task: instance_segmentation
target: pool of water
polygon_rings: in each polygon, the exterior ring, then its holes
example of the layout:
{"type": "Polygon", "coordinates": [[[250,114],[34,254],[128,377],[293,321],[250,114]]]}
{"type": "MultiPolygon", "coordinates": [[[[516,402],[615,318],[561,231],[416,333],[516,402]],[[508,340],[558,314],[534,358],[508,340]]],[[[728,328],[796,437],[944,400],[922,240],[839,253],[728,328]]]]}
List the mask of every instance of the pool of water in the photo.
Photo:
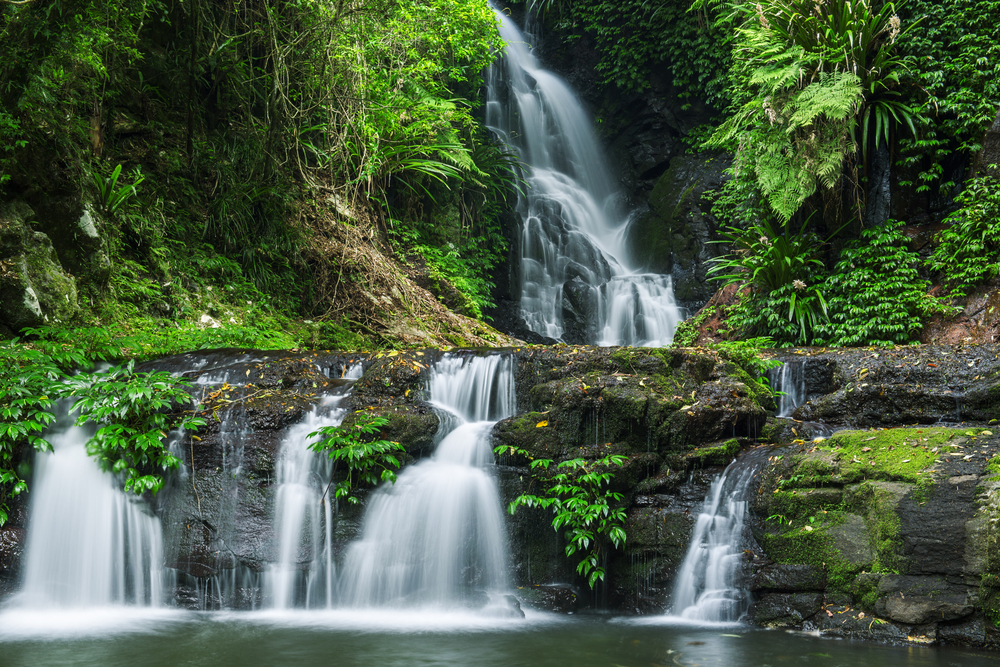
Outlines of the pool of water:
{"type": "Polygon", "coordinates": [[[44,613],[9,610],[0,614],[0,664],[4,667],[78,666],[209,667],[280,665],[337,667],[438,666],[708,667],[811,665],[823,667],[928,667],[997,665],[996,654],[945,647],[899,647],[748,628],[744,626],[687,627],[653,619],[573,617],[528,612],[526,619],[499,619],[462,614],[367,611],[252,613],[208,613],[111,609],[44,613]]]}

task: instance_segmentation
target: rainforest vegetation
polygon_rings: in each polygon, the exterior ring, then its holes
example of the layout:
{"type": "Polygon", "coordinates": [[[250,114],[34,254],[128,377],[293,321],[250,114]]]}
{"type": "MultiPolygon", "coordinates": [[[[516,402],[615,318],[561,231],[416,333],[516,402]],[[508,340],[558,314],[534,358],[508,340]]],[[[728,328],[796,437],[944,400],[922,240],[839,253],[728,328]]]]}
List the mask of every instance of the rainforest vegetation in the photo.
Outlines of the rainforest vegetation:
{"type": "MultiPolygon", "coordinates": [[[[510,341],[488,325],[511,236],[507,217],[520,187],[518,165],[483,125],[483,74],[501,46],[493,10],[484,0],[0,0],[0,278],[15,280],[25,241],[46,233],[63,259],[81,243],[69,233],[68,211],[87,209],[100,238],[101,261],[66,261],[53,279],[72,286],[46,323],[4,328],[0,393],[0,479],[10,493],[24,488],[15,465],[27,447],[43,448],[53,400],[72,395],[94,422],[119,425],[96,436],[91,452],[141,490],[158,487],[148,471],[176,465],[153,435],[192,421],[180,383],[124,365],[89,378],[72,375],[95,360],[143,359],[193,349],[225,346],[359,348],[432,344],[485,345],[510,341]],[[137,400],[115,415],[106,396],[121,391],[137,400]]],[[[983,137],[1000,107],[1000,0],[819,1],[807,0],[528,0],[507,10],[538,15],[545,40],[592,47],[599,86],[620,95],[646,95],[653,73],[665,74],[681,104],[707,104],[713,119],[685,137],[691,150],[734,156],[724,185],[707,195],[720,243],[711,276],[736,295],[720,308],[723,338],[760,345],[891,345],[915,342],[930,318],[948,318],[1000,273],[1000,174],[979,160],[983,137]],[[906,196],[934,202],[940,212],[931,249],[914,250],[901,221],[875,204],[886,167],[906,196]]]]}

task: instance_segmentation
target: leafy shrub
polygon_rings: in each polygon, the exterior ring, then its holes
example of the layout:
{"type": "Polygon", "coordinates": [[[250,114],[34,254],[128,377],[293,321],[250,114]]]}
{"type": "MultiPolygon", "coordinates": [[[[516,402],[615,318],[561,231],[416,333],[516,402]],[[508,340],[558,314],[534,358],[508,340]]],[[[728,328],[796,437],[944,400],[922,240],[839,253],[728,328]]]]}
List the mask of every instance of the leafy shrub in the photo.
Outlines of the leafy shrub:
{"type": "Polygon", "coordinates": [[[120,474],[126,489],[139,493],[147,490],[156,491],[162,486],[164,472],[178,463],[162,444],[167,432],[176,427],[193,428],[205,422],[187,413],[169,411],[192,401],[185,390],[185,381],[165,373],[135,373],[131,366],[94,373],[75,373],[76,369],[90,367],[97,360],[106,360],[123,354],[122,345],[113,343],[107,331],[99,328],[68,330],[43,328],[25,330],[37,339],[27,343],[16,340],[0,343],[0,527],[8,520],[8,498],[22,493],[28,487],[14,467],[15,456],[26,446],[40,452],[52,450],[42,433],[55,419],[53,412],[56,399],[76,397],[74,408],[81,410],[77,423],[95,422],[100,427],[88,444],[88,452],[97,458],[105,469],[120,474]]]}
{"type": "Polygon", "coordinates": [[[746,231],[731,226],[721,234],[732,243],[733,250],[730,254],[715,258],[709,272],[714,280],[722,280],[726,284],[749,284],[750,291],[731,312],[728,320],[731,327],[749,334],[770,335],[779,343],[806,342],[815,328],[827,315],[827,304],[816,278],[826,268],[817,256],[822,243],[815,234],[807,230],[805,222],[797,231],[790,230],[788,221],[776,229],[766,218],[755,223],[746,231]]]}
{"type": "MultiPolygon", "coordinates": [[[[611,454],[591,462],[580,458],[560,462],[554,467],[561,471],[542,481],[546,488],[542,495],[521,494],[510,503],[508,510],[512,515],[522,506],[550,509],[555,515],[551,523],[556,530],[565,529],[566,543],[565,552],[568,558],[580,552],[583,556],[577,566],[577,573],[586,577],[591,588],[605,578],[605,569],[599,564],[607,540],[617,549],[626,541],[624,526],[626,514],[620,503],[623,498],[622,494],[611,491],[608,487],[614,475],[610,468],[621,466],[627,459],[624,455],[611,454]]],[[[495,450],[497,454],[507,453],[530,457],[526,451],[510,446],[498,446],[495,450]]],[[[550,459],[535,459],[529,464],[532,469],[548,469],[554,462],[550,459]]]]}
{"type": "Polygon", "coordinates": [[[195,400],[187,391],[190,383],[165,371],[134,372],[134,361],[123,367],[114,367],[102,372],[78,374],[66,379],[65,394],[76,398],[71,410],[78,411],[77,424],[96,423],[100,427],[86,445],[88,454],[96,458],[103,469],[123,478],[125,490],[140,493],[147,491],[157,492],[164,483],[163,473],[179,467],[180,459],[170,453],[165,443],[167,434],[174,429],[194,430],[207,422],[203,419],[179,410],[195,400]]]}
{"type": "Polygon", "coordinates": [[[906,79],[915,80],[921,91],[913,102],[917,117],[921,118],[919,138],[901,140],[904,162],[919,170],[916,179],[917,191],[950,196],[957,184],[948,178],[953,171],[947,168],[949,157],[956,154],[970,158],[978,152],[985,130],[993,120],[1000,105],[1000,42],[997,38],[996,25],[1000,10],[1000,0],[907,0],[904,12],[920,21],[899,45],[909,71],[906,79]]]}
{"type": "Polygon", "coordinates": [[[836,185],[855,150],[857,129],[861,128],[861,146],[866,147],[870,136],[887,143],[891,125],[904,125],[912,130],[914,112],[900,100],[899,76],[904,67],[894,45],[905,33],[893,3],[882,3],[878,10],[867,0],[840,2],[815,2],[807,0],[748,2],[741,0],[697,1],[696,6],[723,6],[718,25],[737,29],[732,73],[734,93],[742,104],[708,141],[709,146],[737,149],[738,168],[752,171],[771,208],[783,220],[789,219],[820,184],[829,191],[836,185]]]}
{"type": "Polygon", "coordinates": [[[944,222],[949,226],[938,235],[938,243],[929,262],[929,267],[940,275],[954,297],[963,297],[975,286],[1000,275],[1000,179],[987,174],[971,179],[964,190],[956,200],[960,205],[959,209],[948,216],[944,222]]]}
{"type": "Polygon", "coordinates": [[[396,480],[395,470],[400,467],[400,462],[394,452],[406,450],[400,443],[373,437],[389,422],[385,417],[372,417],[357,413],[361,416],[348,426],[327,426],[309,434],[309,438],[320,438],[308,446],[314,451],[326,454],[333,463],[330,485],[334,483],[339,467],[343,466],[344,477],[336,484],[334,495],[336,499],[345,498],[348,503],[359,503],[356,493],[359,486],[364,485],[373,486],[384,480],[394,484],[396,480]]]}
{"type": "Polygon", "coordinates": [[[920,257],[906,248],[906,239],[900,231],[902,223],[890,221],[884,225],[864,230],[861,239],[846,245],[833,272],[826,281],[826,289],[829,296],[830,320],[817,329],[815,343],[840,346],[905,344],[912,341],[922,328],[924,318],[943,309],[943,305],[927,293],[931,283],[919,276],[920,257]]]}

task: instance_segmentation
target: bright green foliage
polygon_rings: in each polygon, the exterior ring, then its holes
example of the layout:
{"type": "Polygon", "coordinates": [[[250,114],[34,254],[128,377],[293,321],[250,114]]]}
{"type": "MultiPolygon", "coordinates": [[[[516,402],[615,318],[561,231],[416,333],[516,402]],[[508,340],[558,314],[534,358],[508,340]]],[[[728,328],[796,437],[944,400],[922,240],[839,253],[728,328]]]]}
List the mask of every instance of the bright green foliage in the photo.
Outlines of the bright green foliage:
{"type": "Polygon", "coordinates": [[[815,331],[814,343],[840,346],[905,344],[914,341],[923,327],[923,322],[930,314],[943,311],[943,305],[928,293],[930,282],[920,277],[918,269],[921,261],[917,254],[907,249],[900,222],[889,221],[885,225],[865,230],[861,239],[846,245],[832,274],[828,277],[825,288],[829,297],[830,319],[815,331]]]}
{"type": "MultiPolygon", "coordinates": [[[[591,461],[580,458],[559,462],[555,467],[558,472],[543,480],[546,487],[542,495],[522,494],[510,503],[508,510],[513,515],[520,506],[550,509],[555,515],[551,523],[556,531],[565,530],[566,545],[565,551],[568,558],[578,553],[583,556],[577,566],[577,573],[586,577],[592,589],[599,580],[604,581],[605,570],[601,563],[605,540],[609,540],[616,549],[625,543],[626,537],[624,529],[625,509],[620,505],[623,495],[610,490],[609,486],[614,474],[610,469],[626,462],[627,456],[611,454],[600,459],[591,461]]],[[[509,446],[499,446],[494,450],[499,454],[506,453],[529,456],[524,450],[509,446]]],[[[550,469],[552,459],[535,459],[530,462],[531,469],[550,469]]]]}
{"type": "Polygon", "coordinates": [[[730,102],[727,74],[730,62],[731,31],[706,23],[703,16],[688,10],[688,2],[681,0],[588,0],[560,3],[554,0],[543,1],[535,4],[539,11],[556,15],[555,30],[568,34],[569,42],[578,37],[581,30],[594,38],[599,58],[596,68],[605,83],[612,83],[623,90],[641,91],[650,87],[650,76],[653,71],[668,71],[671,77],[668,81],[682,98],[698,97],[717,109],[724,109],[730,102]]]}
{"type": "Polygon", "coordinates": [[[918,84],[921,92],[914,100],[915,116],[922,118],[919,139],[901,141],[906,163],[920,170],[917,180],[917,191],[935,191],[949,196],[957,184],[947,178],[952,174],[946,172],[948,157],[957,153],[969,159],[978,152],[984,132],[994,118],[1000,105],[1000,42],[997,31],[997,18],[1000,14],[1000,0],[907,0],[906,13],[921,20],[900,44],[900,53],[905,56],[910,78],[918,84]]]}
{"type": "Polygon", "coordinates": [[[122,165],[118,164],[109,176],[103,177],[95,173],[93,179],[98,191],[98,198],[97,202],[101,210],[107,215],[112,215],[125,203],[131,198],[137,196],[137,188],[145,178],[140,173],[137,169],[132,182],[119,184],[118,181],[122,171],[122,165]]]}
{"type": "Polygon", "coordinates": [[[78,374],[66,379],[67,395],[76,398],[72,410],[78,411],[77,424],[97,423],[98,429],[87,445],[88,454],[96,458],[103,469],[120,476],[124,481],[124,488],[138,494],[147,491],[157,492],[164,484],[163,473],[178,467],[181,460],[170,453],[165,443],[168,433],[174,429],[194,430],[206,421],[180,409],[194,400],[187,390],[190,383],[165,371],[134,372],[134,361],[125,366],[111,368],[106,371],[78,374]]]}
{"type": "Polygon", "coordinates": [[[764,377],[768,370],[781,366],[782,362],[773,358],[763,358],[760,351],[774,347],[774,341],[767,336],[735,341],[722,341],[715,343],[710,347],[719,351],[723,357],[737,364],[753,377],[764,377]]]}
{"type": "Polygon", "coordinates": [[[803,224],[794,232],[787,221],[779,228],[775,228],[765,217],[746,230],[730,227],[721,234],[732,244],[733,250],[730,254],[715,258],[709,272],[714,280],[722,280],[727,284],[749,284],[750,290],[730,316],[729,322],[732,327],[750,334],[769,335],[783,343],[796,341],[803,345],[815,329],[827,316],[827,304],[816,278],[825,268],[818,256],[822,241],[803,224]]]}
{"type": "Polygon", "coordinates": [[[695,6],[723,6],[717,25],[735,27],[738,36],[734,45],[733,86],[741,106],[712,136],[707,145],[737,149],[738,168],[752,170],[764,196],[780,218],[787,221],[820,186],[832,191],[856,150],[856,130],[860,127],[862,148],[873,135],[876,142],[888,142],[890,126],[901,124],[913,128],[913,111],[900,100],[899,77],[904,65],[895,50],[896,40],[905,34],[893,3],[882,3],[877,11],[868,0],[840,2],[803,0],[751,2],[721,1],[698,2],[695,6]]]}
{"type": "Polygon", "coordinates": [[[724,285],[748,282],[760,291],[767,292],[809,277],[824,266],[818,257],[822,242],[816,234],[808,230],[804,222],[796,232],[787,221],[778,228],[765,218],[745,230],[730,226],[720,233],[732,246],[731,254],[713,258],[713,265],[709,272],[715,280],[722,280],[724,285]]]}
{"type": "Polygon", "coordinates": [[[373,437],[388,423],[388,419],[381,417],[370,417],[358,412],[359,418],[346,426],[327,426],[309,434],[309,438],[320,438],[309,445],[310,449],[327,455],[334,463],[331,478],[332,485],[339,466],[346,468],[346,476],[335,485],[335,499],[345,498],[347,502],[354,504],[359,502],[356,493],[361,485],[373,486],[381,481],[396,482],[396,471],[400,466],[400,461],[394,453],[406,450],[400,443],[373,437]]]}
{"type": "Polygon", "coordinates": [[[56,400],[75,396],[81,411],[78,423],[95,422],[100,428],[88,445],[88,452],[98,457],[105,469],[121,472],[127,488],[139,493],[160,488],[164,471],[176,465],[176,460],[164,449],[161,434],[179,426],[194,427],[204,422],[189,415],[158,411],[162,408],[190,403],[183,381],[166,374],[133,373],[130,367],[95,373],[74,374],[74,370],[123,353],[122,344],[114,344],[106,330],[96,328],[69,330],[45,328],[26,331],[37,339],[28,344],[15,340],[0,344],[0,526],[7,520],[7,498],[25,491],[26,485],[12,465],[24,446],[39,451],[49,451],[51,447],[41,434],[55,419],[52,409],[56,400]]]}
{"type": "Polygon", "coordinates": [[[992,278],[1000,276],[1000,178],[985,174],[969,181],[965,189],[956,200],[960,207],[943,221],[949,226],[938,235],[938,243],[929,262],[930,269],[939,273],[954,297],[965,297],[970,289],[992,278]]]}

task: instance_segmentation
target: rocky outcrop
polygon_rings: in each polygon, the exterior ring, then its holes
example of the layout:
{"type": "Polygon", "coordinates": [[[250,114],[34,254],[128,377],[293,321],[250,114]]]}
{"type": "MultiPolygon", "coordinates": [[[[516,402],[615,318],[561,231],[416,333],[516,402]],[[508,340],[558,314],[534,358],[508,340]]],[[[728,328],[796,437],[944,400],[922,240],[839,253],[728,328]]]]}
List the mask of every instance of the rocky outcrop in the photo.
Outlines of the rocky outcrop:
{"type": "Polygon", "coordinates": [[[805,349],[795,358],[805,361],[809,401],[795,411],[795,420],[817,420],[866,427],[870,430],[841,430],[828,438],[807,442],[817,431],[807,423],[792,421],[773,440],[798,443],[775,451],[754,504],[754,533],[766,556],[752,581],[759,598],[751,614],[757,623],[774,627],[801,627],[841,636],[899,641],[1000,645],[997,547],[1000,534],[1000,441],[989,422],[997,419],[997,349],[992,345],[927,347],[886,350],[841,350],[810,355],[805,349]],[[810,613],[804,595],[821,597],[810,613]],[[823,576],[785,577],[787,570],[823,576]]]}
{"type": "Polygon", "coordinates": [[[78,311],[76,279],[64,271],[49,236],[33,228],[35,213],[22,200],[0,203],[0,326],[15,334],[25,327],[36,327],[47,323],[68,322],[78,311]]]}

